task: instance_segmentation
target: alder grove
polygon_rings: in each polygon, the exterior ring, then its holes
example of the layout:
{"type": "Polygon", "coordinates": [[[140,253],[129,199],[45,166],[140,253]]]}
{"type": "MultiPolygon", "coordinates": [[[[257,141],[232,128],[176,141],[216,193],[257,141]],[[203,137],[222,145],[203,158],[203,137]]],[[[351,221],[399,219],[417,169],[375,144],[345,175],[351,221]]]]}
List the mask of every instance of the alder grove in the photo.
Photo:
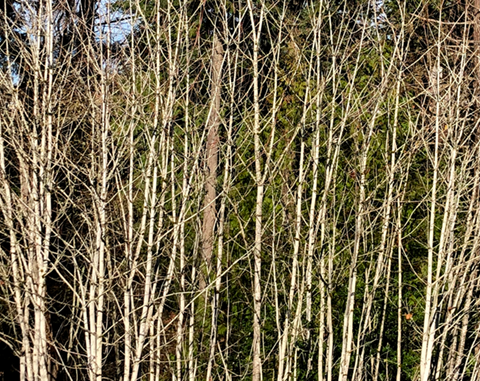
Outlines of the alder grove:
{"type": "Polygon", "coordinates": [[[311,381],[411,381],[480,381],[480,0],[0,0],[0,381],[311,381]]]}

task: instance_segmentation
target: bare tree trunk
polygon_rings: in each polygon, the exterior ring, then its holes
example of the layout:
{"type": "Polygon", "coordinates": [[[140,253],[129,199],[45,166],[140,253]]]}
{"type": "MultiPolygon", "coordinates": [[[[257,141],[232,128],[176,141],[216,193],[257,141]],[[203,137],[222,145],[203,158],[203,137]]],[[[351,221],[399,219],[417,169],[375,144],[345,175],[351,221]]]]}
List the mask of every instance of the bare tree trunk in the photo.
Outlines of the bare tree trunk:
{"type": "Polygon", "coordinates": [[[213,36],[211,86],[212,102],[206,126],[207,130],[206,155],[207,164],[206,169],[204,208],[204,215],[202,231],[202,250],[205,269],[200,278],[200,291],[206,287],[211,268],[212,255],[214,246],[214,230],[217,217],[216,206],[216,197],[217,175],[219,140],[218,129],[220,125],[221,95],[222,68],[224,57],[223,44],[219,38],[218,31],[215,31],[213,36]]]}
{"type": "Polygon", "coordinates": [[[12,92],[10,115],[6,118],[0,118],[0,170],[1,192],[0,203],[9,244],[9,258],[13,278],[12,297],[17,316],[15,320],[20,328],[20,379],[24,381],[49,380],[57,372],[52,368],[51,349],[53,344],[52,339],[47,298],[47,277],[51,271],[52,201],[53,160],[57,152],[57,144],[53,135],[54,126],[52,113],[54,100],[53,73],[53,20],[54,16],[51,1],[39,2],[37,9],[31,11],[32,22],[26,34],[31,42],[31,49],[24,58],[33,72],[33,81],[29,85],[34,95],[31,100],[33,107],[25,107],[13,82],[13,68],[9,53],[10,46],[7,39],[7,70],[10,77],[1,77],[6,80],[5,86],[12,92]],[[10,148],[10,161],[13,154],[18,163],[19,180],[16,184],[7,173],[7,143],[10,148]]]}
{"type": "Polygon", "coordinates": [[[439,163],[440,114],[441,107],[440,94],[440,80],[441,76],[440,55],[440,32],[439,32],[436,64],[431,74],[432,78],[431,84],[434,95],[435,109],[435,118],[434,122],[435,126],[434,135],[435,141],[434,146],[433,169],[429,222],[428,233],[428,260],[427,279],[424,322],[422,340],[421,362],[420,369],[420,377],[421,381],[428,381],[430,372],[435,331],[435,311],[437,306],[433,305],[432,295],[434,287],[433,281],[434,265],[435,223],[437,204],[437,194],[439,163]]]}
{"type": "Polygon", "coordinates": [[[397,316],[397,322],[398,326],[397,331],[397,364],[396,381],[401,381],[402,373],[402,299],[403,301],[402,294],[403,281],[402,278],[403,273],[402,270],[402,263],[403,249],[402,244],[401,213],[402,209],[401,209],[399,200],[397,200],[397,220],[396,224],[397,234],[397,241],[398,249],[397,247],[398,265],[398,293],[397,316]]]}
{"type": "Polygon", "coordinates": [[[224,179],[222,189],[223,194],[221,199],[221,203],[219,213],[218,239],[217,258],[214,295],[211,302],[212,306],[211,334],[210,337],[210,353],[207,368],[207,381],[212,378],[212,369],[215,362],[215,354],[217,343],[218,319],[221,287],[222,281],[222,266],[224,247],[225,215],[227,198],[230,189],[231,175],[232,147],[231,148],[232,134],[232,123],[230,123],[227,136],[228,145],[225,162],[224,179]]]}
{"type": "Polygon", "coordinates": [[[252,354],[253,359],[252,370],[252,381],[261,381],[263,377],[262,372],[261,345],[261,315],[262,295],[261,282],[262,260],[262,247],[263,227],[262,223],[263,211],[264,185],[264,177],[262,171],[262,146],[260,138],[261,127],[260,124],[260,82],[259,73],[260,59],[259,61],[260,37],[264,14],[264,4],[261,5],[260,14],[260,20],[253,14],[257,12],[251,0],[248,0],[247,4],[251,22],[253,37],[253,75],[254,119],[253,124],[255,167],[255,181],[257,189],[255,209],[255,234],[253,250],[254,261],[253,288],[253,331],[252,354]]]}
{"type": "MultiPolygon", "coordinates": [[[[361,245],[362,238],[364,234],[364,230],[363,222],[365,210],[365,173],[368,151],[370,147],[370,142],[373,124],[369,124],[368,130],[362,148],[360,160],[359,174],[358,195],[356,202],[355,229],[354,244],[350,265],[348,284],[348,291],[344,316],[342,340],[342,351],[340,363],[339,381],[347,381],[350,367],[350,361],[353,350],[353,324],[355,308],[355,298],[357,279],[357,263],[361,245]]],[[[355,78],[358,69],[359,59],[358,54],[356,67],[352,78],[355,78]]],[[[349,115],[350,95],[349,97],[345,114],[349,115]]],[[[364,35],[362,34],[361,41],[364,35]]]]}

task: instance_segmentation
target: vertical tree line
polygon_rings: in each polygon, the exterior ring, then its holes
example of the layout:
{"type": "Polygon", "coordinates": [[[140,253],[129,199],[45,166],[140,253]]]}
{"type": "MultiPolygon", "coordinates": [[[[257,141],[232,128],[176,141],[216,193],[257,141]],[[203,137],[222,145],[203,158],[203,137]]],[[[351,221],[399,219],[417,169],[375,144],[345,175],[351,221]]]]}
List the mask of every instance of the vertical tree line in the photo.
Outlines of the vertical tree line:
{"type": "Polygon", "coordinates": [[[479,293],[480,226],[479,55],[479,1],[335,1],[178,0],[122,1],[3,0],[0,4],[0,371],[5,379],[27,381],[86,380],[151,381],[168,380],[327,380],[480,380],[479,293]]]}

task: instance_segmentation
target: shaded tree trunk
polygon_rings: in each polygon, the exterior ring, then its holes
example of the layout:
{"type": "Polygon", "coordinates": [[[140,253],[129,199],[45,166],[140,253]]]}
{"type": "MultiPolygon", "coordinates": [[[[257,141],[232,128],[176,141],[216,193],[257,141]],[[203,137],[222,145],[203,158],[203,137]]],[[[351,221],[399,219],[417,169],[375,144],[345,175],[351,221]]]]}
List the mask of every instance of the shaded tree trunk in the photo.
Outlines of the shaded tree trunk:
{"type": "Polygon", "coordinates": [[[217,217],[216,206],[217,191],[216,193],[219,141],[219,134],[218,130],[221,122],[220,118],[221,100],[221,75],[224,51],[222,43],[219,38],[217,32],[214,32],[211,65],[211,104],[206,126],[207,130],[206,155],[206,176],[205,183],[204,214],[202,230],[202,252],[205,269],[200,278],[200,290],[203,290],[207,285],[211,268],[212,256],[214,245],[214,230],[217,217]]]}

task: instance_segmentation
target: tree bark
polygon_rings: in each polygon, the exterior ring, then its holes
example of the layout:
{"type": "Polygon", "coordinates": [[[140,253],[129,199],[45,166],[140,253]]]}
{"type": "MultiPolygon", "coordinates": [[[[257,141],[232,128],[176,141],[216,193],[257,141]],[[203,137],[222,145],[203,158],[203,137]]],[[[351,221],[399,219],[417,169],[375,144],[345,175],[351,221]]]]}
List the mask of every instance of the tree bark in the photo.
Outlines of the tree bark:
{"type": "Polygon", "coordinates": [[[221,100],[221,74],[224,54],[223,45],[218,36],[217,32],[214,32],[213,41],[211,83],[211,90],[212,102],[209,115],[207,120],[206,167],[205,192],[204,203],[204,214],[202,230],[202,252],[205,269],[200,278],[200,290],[202,291],[207,285],[211,268],[212,256],[214,245],[214,232],[217,215],[216,210],[216,194],[217,176],[219,141],[218,129],[221,122],[220,118],[221,100]]]}

